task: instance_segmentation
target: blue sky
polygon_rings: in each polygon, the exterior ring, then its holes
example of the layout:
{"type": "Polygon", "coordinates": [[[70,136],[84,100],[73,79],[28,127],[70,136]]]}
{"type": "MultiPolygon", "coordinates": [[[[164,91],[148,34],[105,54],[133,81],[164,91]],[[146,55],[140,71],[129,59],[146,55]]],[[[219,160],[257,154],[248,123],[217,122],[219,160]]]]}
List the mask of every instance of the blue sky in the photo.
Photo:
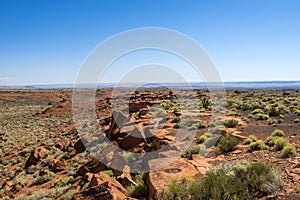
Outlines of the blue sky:
{"type": "MultiPolygon", "coordinates": [[[[206,51],[216,65],[224,81],[250,81],[273,80],[300,80],[300,1],[296,0],[206,0],[148,0],[65,0],[0,0],[0,85],[17,84],[41,84],[74,83],[80,66],[91,50],[110,36],[129,29],[145,27],[160,27],[172,29],[184,33],[197,41],[206,51]]],[[[107,81],[118,81],[112,69],[107,81]]],[[[179,70],[180,66],[174,66],[175,70],[179,70]]]]}

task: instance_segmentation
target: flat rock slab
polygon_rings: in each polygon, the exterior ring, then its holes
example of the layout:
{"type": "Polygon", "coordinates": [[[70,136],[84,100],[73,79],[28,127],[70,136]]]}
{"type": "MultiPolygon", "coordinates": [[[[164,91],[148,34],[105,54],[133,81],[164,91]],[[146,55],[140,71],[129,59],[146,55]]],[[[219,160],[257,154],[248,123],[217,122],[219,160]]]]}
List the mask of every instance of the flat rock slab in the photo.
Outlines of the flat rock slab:
{"type": "MultiPolygon", "coordinates": [[[[149,191],[149,198],[154,198],[156,194],[160,192],[164,189],[166,189],[170,182],[174,180],[179,180],[183,178],[190,177],[201,176],[205,175],[205,171],[211,166],[208,162],[210,159],[198,156],[193,156],[193,160],[188,160],[184,158],[170,158],[170,160],[174,159],[176,161],[169,165],[168,166],[153,172],[149,173],[148,181],[149,191]]],[[[159,158],[161,159],[150,160],[149,162],[149,166],[154,165],[158,163],[164,162],[165,158],[159,158]]]]}

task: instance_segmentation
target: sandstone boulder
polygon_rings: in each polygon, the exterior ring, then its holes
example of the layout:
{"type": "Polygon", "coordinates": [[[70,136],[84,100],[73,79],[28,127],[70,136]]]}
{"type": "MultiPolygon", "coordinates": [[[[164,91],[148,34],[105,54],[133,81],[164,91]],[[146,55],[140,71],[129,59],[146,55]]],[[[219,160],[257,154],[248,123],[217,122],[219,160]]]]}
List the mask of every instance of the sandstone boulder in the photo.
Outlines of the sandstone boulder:
{"type": "Polygon", "coordinates": [[[126,190],[119,182],[105,174],[105,173],[101,172],[100,175],[94,174],[91,179],[87,188],[87,189],[81,191],[77,193],[73,196],[73,200],[83,200],[81,199],[90,200],[121,200],[128,199],[128,194],[126,190]]]}
{"type": "Polygon", "coordinates": [[[86,144],[88,144],[91,140],[92,139],[88,136],[83,136],[82,138],[77,141],[74,145],[74,149],[75,149],[77,153],[81,153],[85,151],[86,149],[85,143],[86,144]]]}
{"type": "MultiPolygon", "coordinates": [[[[195,157],[194,158],[193,162],[190,161],[184,158],[179,158],[176,160],[175,156],[174,158],[170,158],[171,160],[175,159],[176,161],[171,164],[165,165],[167,166],[163,168],[156,171],[153,171],[149,173],[147,181],[148,181],[149,197],[150,199],[153,198],[160,192],[164,189],[166,189],[169,183],[174,180],[179,180],[183,178],[189,177],[202,176],[204,175],[206,170],[210,164],[204,159],[206,158],[198,157],[199,158],[195,157]]],[[[166,161],[165,158],[157,158],[159,159],[151,160],[149,162],[149,166],[151,167],[158,164],[166,161]]]]}
{"type": "Polygon", "coordinates": [[[123,127],[124,123],[128,121],[129,119],[123,112],[119,111],[113,111],[111,118],[111,123],[110,128],[107,134],[108,138],[111,139],[115,139],[116,135],[119,131],[119,129],[123,127]]]}
{"type": "Polygon", "coordinates": [[[103,171],[107,169],[107,166],[102,163],[96,159],[94,158],[92,159],[78,169],[77,174],[81,175],[79,176],[84,176],[85,174],[89,172],[92,173],[97,173],[101,171],[103,171]]]}
{"type": "Polygon", "coordinates": [[[71,140],[67,139],[64,141],[60,141],[55,144],[55,147],[61,150],[62,151],[66,151],[71,142],[69,141],[71,140]]]}
{"type": "Polygon", "coordinates": [[[25,169],[29,168],[31,165],[35,165],[40,161],[46,157],[48,155],[49,151],[46,147],[40,147],[38,148],[31,152],[31,153],[25,164],[25,169]]]}
{"type": "Polygon", "coordinates": [[[138,112],[140,109],[148,107],[149,103],[150,102],[144,101],[140,101],[142,102],[130,102],[128,106],[129,106],[129,112],[138,112]]]}
{"type": "Polygon", "coordinates": [[[57,172],[63,171],[65,170],[67,165],[66,161],[62,160],[64,161],[55,160],[49,165],[49,169],[54,172],[56,173],[57,172]]]}
{"type": "Polygon", "coordinates": [[[141,143],[144,142],[146,142],[142,133],[139,129],[140,128],[135,127],[133,131],[122,140],[119,145],[121,149],[128,150],[135,147],[141,143]]]}

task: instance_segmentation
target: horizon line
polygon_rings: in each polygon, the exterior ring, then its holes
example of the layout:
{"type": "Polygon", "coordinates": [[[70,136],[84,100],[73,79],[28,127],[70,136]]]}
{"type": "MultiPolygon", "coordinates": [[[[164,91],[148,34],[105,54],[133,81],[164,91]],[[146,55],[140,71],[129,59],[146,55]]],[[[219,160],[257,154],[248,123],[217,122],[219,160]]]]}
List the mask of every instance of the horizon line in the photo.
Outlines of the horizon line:
{"type": "Polygon", "coordinates": [[[116,82],[94,83],[50,83],[42,84],[44,83],[28,84],[0,84],[0,87],[27,87],[42,86],[46,86],[65,85],[91,85],[98,84],[96,85],[122,84],[198,84],[215,83],[219,83],[217,84],[224,83],[267,83],[290,82],[300,82],[300,80],[260,80],[246,81],[240,80],[242,81],[212,81],[208,82],[202,81],[197,81],[177,82],[120,82],[122,83],[116,82]]]}

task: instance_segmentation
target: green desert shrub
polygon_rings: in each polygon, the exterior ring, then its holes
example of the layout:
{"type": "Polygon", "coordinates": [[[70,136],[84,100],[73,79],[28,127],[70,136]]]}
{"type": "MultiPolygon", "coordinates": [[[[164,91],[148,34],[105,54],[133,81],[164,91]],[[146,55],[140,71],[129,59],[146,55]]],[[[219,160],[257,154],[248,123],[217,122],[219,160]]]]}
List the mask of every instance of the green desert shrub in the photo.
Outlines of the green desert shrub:
{"type": "Polygon", "coordinates": [[[165,110],[169,110],[170,108],[170,102],[168,101],[163,101],[161,104],[165,110]]]}
{"type": "Polygon", "coordinates": [[[277,120],[279,124],[282,123],[283,123],[283,119],[279,119],[277,120]]]}
{"type": "Polygon", "coordinates": [[[273,125],[278,123],[278,120],[277,119],[269,118],[267,122],[269,126],[270,125],[273,125]]]}
{"type": "Polygon", "coordinates": [[[274,116],[279,116],[281,113],[279,109],[275,106],[272,105],[269,110],[269,114],[268,112],[269,116],[273,117],[274,116]]]}
{"type": "Polygon", "coordinates": [[[252,108],[252,107],[250,103],[243,103],[240,105],[240,109],[244,110],[242,111],[251,110],[252,108]]]}
{"type": "Polygon", "coordinates": [[[276,137],[282,137],[286,134],[281,130],[277,129],[276,130],[272,132],[271,136],[276,137]]]}
{"type": "Polygon", "coordinates": [[[264,150],[268,149],[268,148],[267,144],[266,146],[263,140],[258,140],[255,142],[250,143],[250,146],[249,147],[251,152],[253,151],[260,150],[264,150]]]}
{"type": "Polygon", "coordinates": [[[196,123],[192,124],[189,128],[189,130],[195,130],[199,128],[199,124],[196,123]]]}
{"type": "Polygon", "coordinates": [[[256,109],[252,111],[251,114],[256,114],[260,113],[263,114],[265,112],[261,109],[256,109]]]}
{"type": "Polygon", "coordinates": [[[205,135],[201,135],[198,139],[198,143],[200,143],[200,144],[206,141],[207,140],[207,136],[205,135]]]}
{"type": "Polygon", "coordinates": [[[276,137],[270,136],[266,138],[265,143],[266,144],[270,147],[273,147],[275,144],[278,137],[276,137]]]}
{"type": "Polygon", "coordinates": [[[284,114],[280,114],[279,117],[281,119],[283,119],[285,117],[284,114]]]}
{"type": "Polygon", "coordinates": [[[203,98],[202,100],[201,98],[201,103],[203,108],[208,109],[209,105],[211,104],[211,100],[207,98],[203,98]]]}
{"type": "Polygon", "coordinates": [[[299,117],[298,119],[297,117],[296,120],[295,118],[293,122],[295,123],[299,123],[300,121],[299,117]]]}
{"type": "Polygon", "coordinates": [[[238,125],[238,121],[234,119],[228,119],[230,120],[225,120],[224,122],[224,126],[227,128],[234,128],[238,125]]]}
{"type": "Polygon", "coordinates": [[[296,185],[295,189],[294,187],[294,192],[298,194],[300,193],[300,185],[296,185]]]}
{"type": "Polygon", "coordinates": [[[246,123],[250,123],[250,119],[246,118],[244,119],[246,123]]]}
{"type": "Polygon", "coordinates": [[[256,136],[255,135],[251,135],[246,139],[245,144],[249,144],[253,142],[256,142],[257,140],[256,136]]]}
{"type": "Polygon", "coordinates": [[[254,118],[255,118],[255,115],[251,114],[248,114],[248,118],[251,118],[249,119],[254,118]]]}
{"type": "Polygon", "coordinates": [[[181,121],[181,118],[178,116],[174,117],[173,117],[171,121],[173,123],[177,123],[181,121]]]}
{"type": "Polygon", "coordinates": [[[190,148],[184,152],[181,153],[181,157],[189,158],[193,156],[191,155],[198,154],[199,154],[201,149],[201,147],[199,146],[190,146],[192,147],[188,147],[190,148]]]}
{"type": "Polygon", "coordinates": [[[238,113],[235,111],[230,111],[228,114],[228,116],[238,116],[238,113]]]}
{"type": "Polygon", "coordinates": [[[207,128],[209,126],[204,122],[200,122],[197,128],[200,129],[207,128]]]}
{"type": "Polygon", "coordinates": [[[53,172],[49,172],[49,173],[42,176],[38,176],[32,184],[33,185],[39,185],[45,183],[49,181],[54,177],[54,173],[53,172]]]}
{"type": "Polygon", "coordinates": [[[276,141],[275,142],[274,148],[276,151],[280,151],[287,145],[287,141],[283,138],[277,137],[276,141]]]}
{"type": "Polygon", "coordinates": [[[297,156],[297,153],[294,146],[292,145],[288,145],[284,146],[284,147],[282,151],[282,157],[284,158],[293,157],[297,156]]]}
{"type": "Polygon", "coordinates": [[[111,177],[115,177],[115,175],[112,170],[106,170],[102,172],[106,173],[105,174],[111,177]]]}
{"type": "MultiPolygon", "coordinates": [[[[168,114],[164,111],[166,110],[161,109],[157,109],[159,110],[156,112],[156,117],[166,117],[167,115],[168,114]]],[[[139,116],[139,114],[137,115],[139,116]]],[[[138,117],[138,118],[139,118],[140,117],[138,117]]]]}
{"type": "Polygon", "coordinates": [[[294,109],[294,113],[299,116],[300,116],[300,109],[294,109]]]}
{"type": "Polygon", "coordinates": [[[268,120],[269,119],[269,115],[260,113],[259,113],[255,115],[255,118],[258,120],[268,120]]]}
{"type": "Polygon", "coordinates": [[[238,138],[233,136],[229,134],[228,134],[224,136],[222,136],[220,137],[217,144],[218,149],[218,153],[226,153],[232,151],[240,141],[238,138]]]}
{"type": "Polygon", "coordinates": [[[208,138],[203,144],[208,148],[210,148],[216,145],[219,139],[219,137],[215,136],[208,138]]]}
{"type": "Polygon", "coordinates": [[[57,188],[49,189],[46,193],[45,189],[36,190],[34,193],[29,196],[27,195],[21,195],[15,199],[19,200],[25,200],[23,199],[30,200],[47,200],[58,199],[67,200],[71,200],[74,195],[76,192],[77,191],[73,189],[69,189],[69,187],[60,187],[62,188],[57,188]]]}
{"type": "Polygon", "coordinates": [[[134,182],[135,180],[136,185],[131,184],[126,188],[128,192],[129,196],[136,198],[144,197],[147,196],[147,187],[144,181],[145,179],[146,174],[144,173],[139,173],[141,174],[137,174],[134,178],[134,182]]]}
{"type": "Polygon", "coordinates": [[[64,179],[59,179],[55,181],[54,186],[56,188],[64,187],[72,183],[72,182],[74,178],[71,176],[69,177],[68,177],[64,179]]]}
{"type": "Polygon", "coordinates": [[[277,193],[280,189],[282,185],[281,174],[275,167],[259,162],[250,163],[246,161],[239,161],[226,164],[224,164],[214,167],[207,171],[207,176],[190,181],[186,179],[182,181],[174,181],[169,184],[168,189],[160,193],[157,197],[157,199],[164,200],[184,200],[190,199],[205,200],[209,199],[222,200],[243,200],[258,199],[264,196],[277,193]]]}

